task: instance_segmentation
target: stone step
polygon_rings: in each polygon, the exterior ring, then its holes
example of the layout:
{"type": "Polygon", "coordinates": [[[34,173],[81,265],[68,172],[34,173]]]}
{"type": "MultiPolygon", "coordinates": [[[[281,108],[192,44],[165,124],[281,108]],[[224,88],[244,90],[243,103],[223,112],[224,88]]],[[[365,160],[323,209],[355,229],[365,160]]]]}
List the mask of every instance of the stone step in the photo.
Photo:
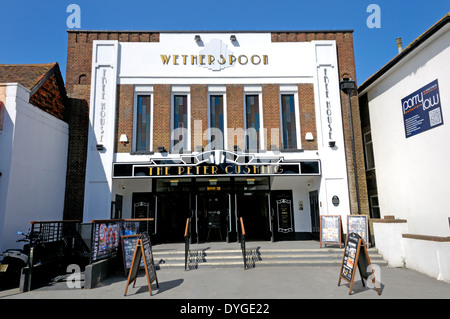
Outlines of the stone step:
{"type": "MultiPolygon", "coordinates": [[[[246,247],[247,255],[247,266],[250,268],[262,266],[300,266],[313,265],[317,266],[340,265],[342,261],[344,250],[343,248],[296,249],[282,248],[273,249],[254,247],[246,247]]],[[[188,262],[189,269],[195,269],[205,267],[243,267],[243,258],[241,249],[232,248],[220,249],[194,249],[190,250],[188,262]]],[[[178,250],[159,250],[153,251],[155,265],[160,269],[177,267],[180,268],[185,268],[185,251],[180,249],[178,250]]],[[[372,264],[383,265],[387,265],[387,263],[375,248],[369,248],[368,253],[372,264]]]]}

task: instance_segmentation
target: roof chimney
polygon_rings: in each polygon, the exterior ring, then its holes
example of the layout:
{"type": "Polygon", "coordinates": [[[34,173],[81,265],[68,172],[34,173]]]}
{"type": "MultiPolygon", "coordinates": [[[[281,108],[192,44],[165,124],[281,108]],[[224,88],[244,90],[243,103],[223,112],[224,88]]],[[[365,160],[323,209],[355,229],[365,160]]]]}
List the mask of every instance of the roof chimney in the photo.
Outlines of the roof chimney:
{"type": "Polygon", "coordinates": [[[402,40],[400,36],[399,38],[396,39],[396,41],[398,49],[398,53],[401,53],[403,50],[402,44],[402,40]]]}

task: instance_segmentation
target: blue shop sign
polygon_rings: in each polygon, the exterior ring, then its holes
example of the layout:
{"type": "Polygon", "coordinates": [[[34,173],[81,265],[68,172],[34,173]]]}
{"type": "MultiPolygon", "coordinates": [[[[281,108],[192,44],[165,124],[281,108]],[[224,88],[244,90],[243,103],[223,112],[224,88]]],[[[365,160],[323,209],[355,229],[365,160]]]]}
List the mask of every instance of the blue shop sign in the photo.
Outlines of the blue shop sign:
{"type": "Polygon", "coordinates": [[[443,124],[443,120],[441,108],[441,100],[439,90],[438,79],[435,80],[409,95],[401,100],[405,131],[406,138],[407,138],[434,128],[443,124]]]}

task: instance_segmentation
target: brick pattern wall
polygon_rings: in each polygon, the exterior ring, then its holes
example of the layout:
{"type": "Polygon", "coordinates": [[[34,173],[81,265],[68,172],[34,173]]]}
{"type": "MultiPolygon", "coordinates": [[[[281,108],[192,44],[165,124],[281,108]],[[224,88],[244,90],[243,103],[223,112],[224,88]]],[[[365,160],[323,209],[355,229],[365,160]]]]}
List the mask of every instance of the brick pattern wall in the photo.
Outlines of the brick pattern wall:
{"type": "Polygon", "coordinates": [[[153,121],[154,125],[153,132],[153,146],[155,153],[159,146],[164,146],[167,151],[171,150],[170,149],[170,129],[171,125],[170,121],[171,117],[171,85],[154,85],[154,96],[153,115],[154,119],[153,121]]]}
{"type": "MultiPolygon", "coordinates": [[[[343,121],[344,138],[346,149],[346,159],[349,185],[351,209],[352,214],[358,214],[356,194],[356,189],[354,181],[354,173],[352,153],[350,127],[353,126],[355,146],[355,152],[358,180],[361,210],[362,214],[369,215],[369,210],[365,171],[364,154],[361,129],[359,105],[357,94],[351,95],[351,107],[353,123],[350,123],[349,116],[348,96],[341,92],[342,117],[343,121]]],[[[271,34],[272,42],[308,42],[314,40],[335,40],[336,42],[338,56],[339,78],[349,77],[356,81],[355,59],[354,58],[353,37],[351,32],[305,32],[301,33],[293,32],[275,32],[271,34]]]]}
{"type": "Polygon", "coordinates": [[[64,120],[64,116],[65,108],[63,99],[60,92],[59,86],[58,86],[55,74],[52,74],[42,85],[30,98],[30,103],[61,120],[64,120]]]}
{"type": "Polygon", "coordinates": [[[245,149],[244,131],[243,131],[244,126],[243,105],[243,85],[237,85],[233,84],[226,86],[227,112],[227,125],[228,133],[227,138],[228,140],[227,143],[229,151],[234,149],[234,145],[238,145],[240,151],[245,149]],[[239,130],[240,127],[242,130],[239,130]]]}
{"type": "Polygon", "coordinates": [[[314,88],[313,84],[298,84],[298,91],[300,122],[300,135],[302,148],[305,150],[318,150],[317,137],[316,118],[315,113],[314,92],[314,88]],[[314,138],[314,141],[308,141],[304,138],[307,132],[311,132],[314,138]]]}
{"type": "Polygon", "coordinates": [[[208,120],[207,116],[208,112],[208,96],[207,85],[191,85],[190,89],[191,97],[191,148],[194,152],[196,146],[202,146],[205,150],[208,143],[207,138],[203,139],[203,133],[208,127],[208,120]],[[200,122],[194,122],[196,121],[202,121],[200,122]]]}
{"type": "Polygon", "coordinates": [[[131,153],[134,140],[133,142],[133,123],[134,101],[134,85],[117,85],[117,97],[116,120],[115,143],[115,152],[122,153],[131,153]],[[130,143],[124,145],[119,141],[121,134],[126,134],[130,143]]]}
{"type": "Polygon", "coordinates": [[[263,123],[265,130],[266,135],[265,137],[266,141],[265,145],[266,145],[265,149],[270,150],[272,144],[278,149],[282,148],[281,147],[280,116],[279,85],[275,84],[266,84],[262,86],[263,117],[263,123]]]}

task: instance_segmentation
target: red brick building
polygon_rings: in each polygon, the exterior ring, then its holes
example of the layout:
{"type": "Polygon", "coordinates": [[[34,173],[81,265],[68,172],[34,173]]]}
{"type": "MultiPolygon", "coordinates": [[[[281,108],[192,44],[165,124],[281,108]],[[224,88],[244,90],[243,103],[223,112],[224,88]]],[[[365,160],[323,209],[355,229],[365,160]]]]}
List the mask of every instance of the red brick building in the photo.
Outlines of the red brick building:
{"type": "Polygon", "coordinates": [[[180,241],[186,217],[193,217],[194,237],[198,240],[234,240],[238,228],[237,221],[240,216],[247,220],[249,236],[258,239],[310,238],[319,234],[319,215],[340,215],[345,223],[348,214],[368,214],[367,195],[357,96],[351,96],[356,172],[354,170],[348,100],[339,85],[343,77],[356,80],[352,31],[234,32],[170,32],[68,31],[68,52],[66,86],[71,103],[68,188],[66,199],[66,218],[82,218],[86,220],[112,218],[155,217],[154,232],[160,241],[180,241]],[[216,231],[214,237],[207,237],[213,227],[216,231]]]}

